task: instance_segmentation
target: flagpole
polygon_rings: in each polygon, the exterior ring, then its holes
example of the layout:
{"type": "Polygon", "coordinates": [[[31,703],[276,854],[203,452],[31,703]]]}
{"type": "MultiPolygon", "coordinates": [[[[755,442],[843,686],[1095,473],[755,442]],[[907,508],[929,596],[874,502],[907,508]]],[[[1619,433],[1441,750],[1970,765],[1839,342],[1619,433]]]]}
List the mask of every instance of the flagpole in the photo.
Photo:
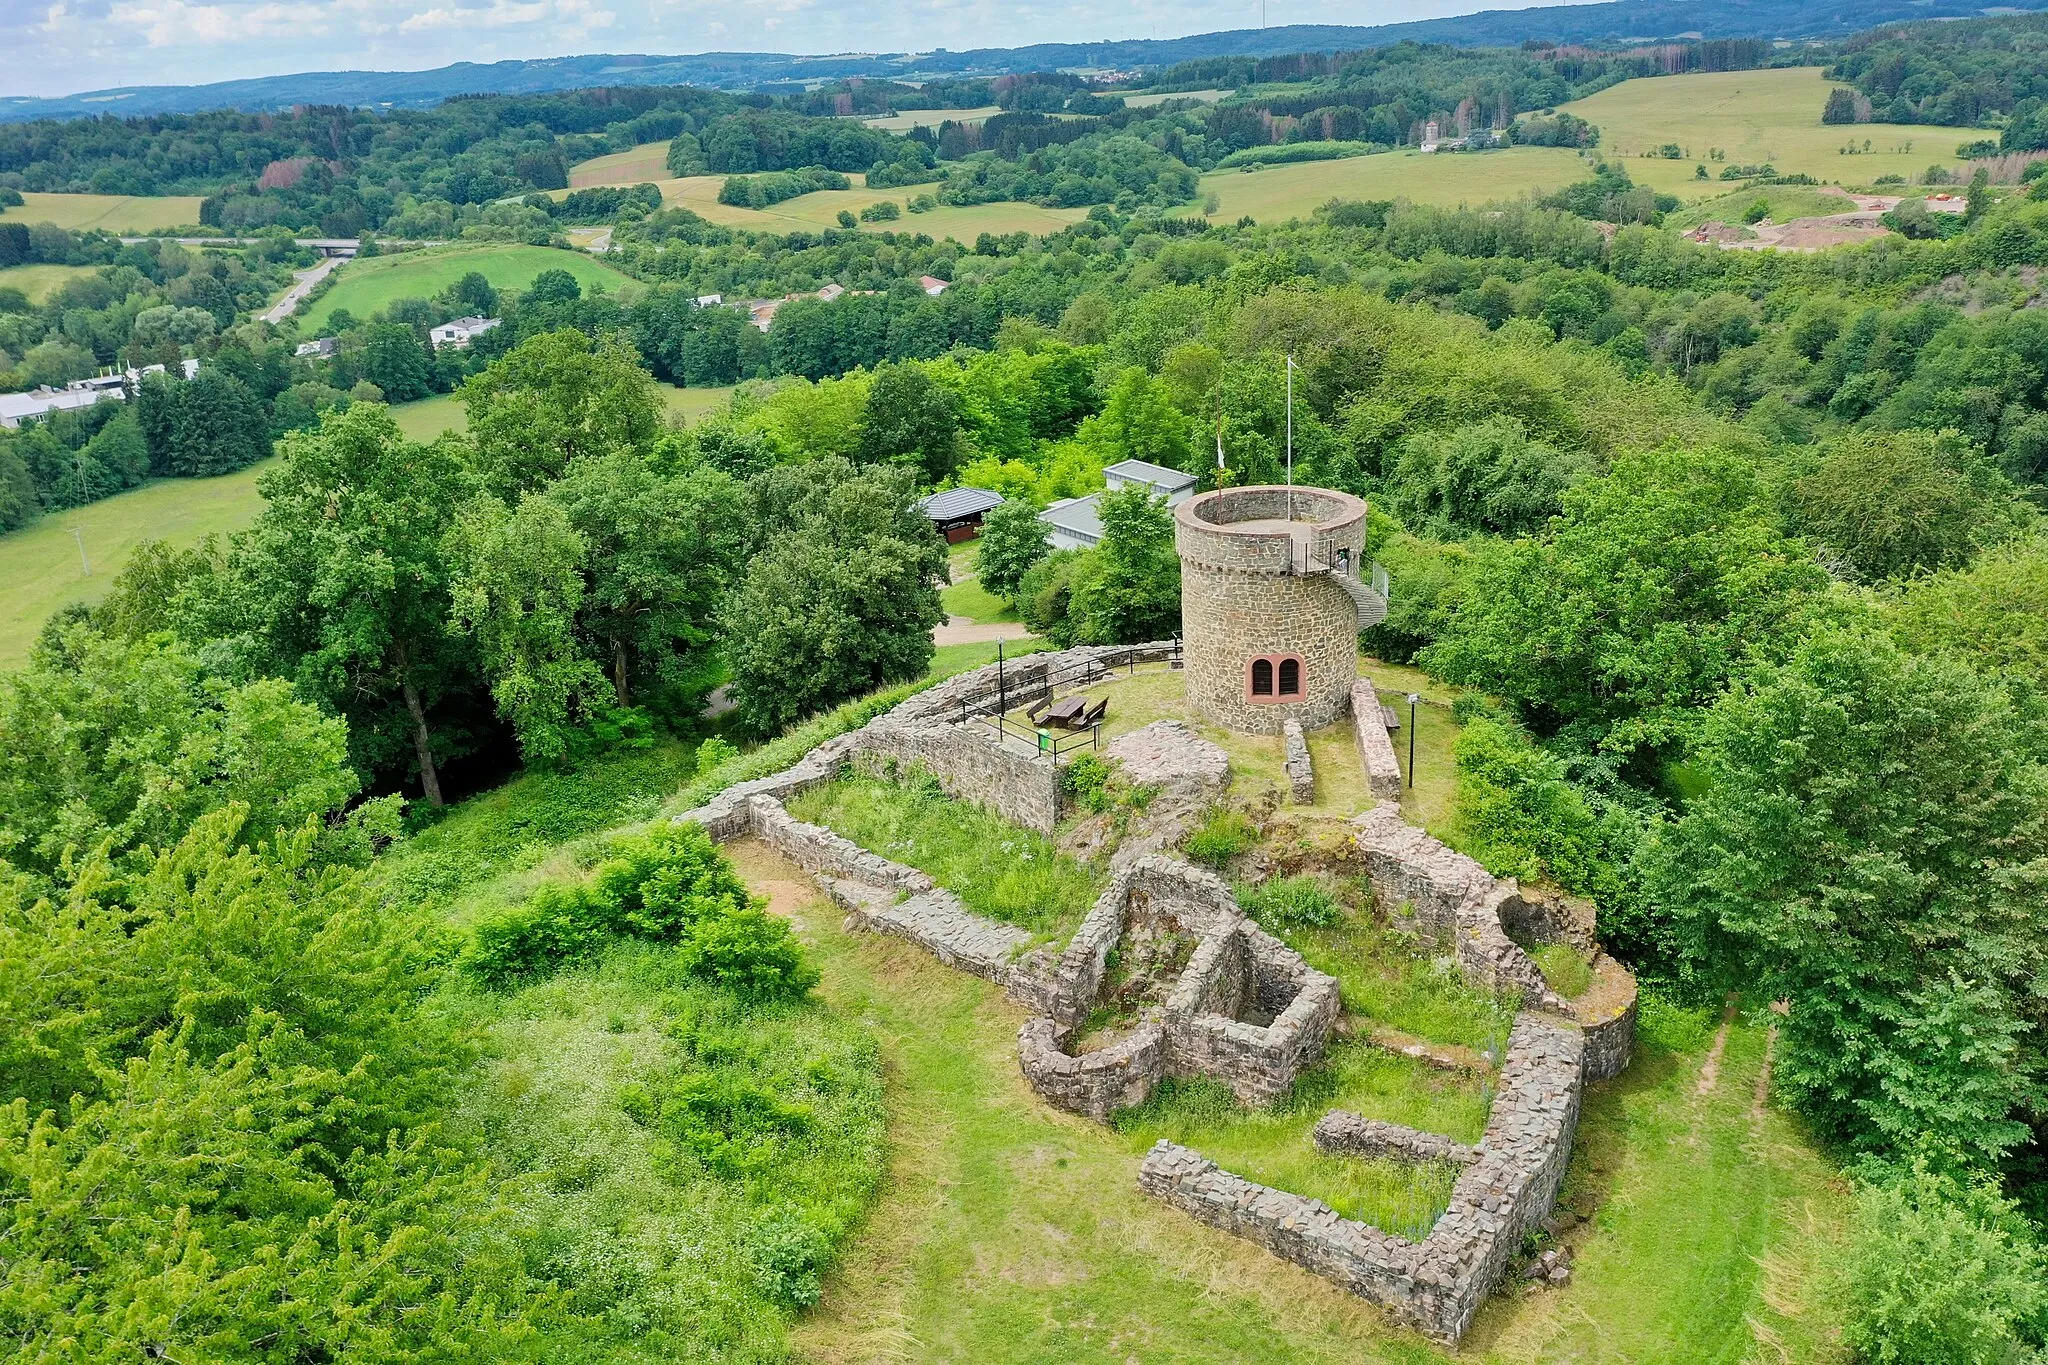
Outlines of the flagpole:
{"type": "Polygon", "coordinates": [[[1293,516],[1292,489],[1293,485],[1292,464],[1292,373],[1296,365],[1291,354],[1286,357],[1286,468],[1287,490],[1287,518],[1291,523],[1293,516]]]}

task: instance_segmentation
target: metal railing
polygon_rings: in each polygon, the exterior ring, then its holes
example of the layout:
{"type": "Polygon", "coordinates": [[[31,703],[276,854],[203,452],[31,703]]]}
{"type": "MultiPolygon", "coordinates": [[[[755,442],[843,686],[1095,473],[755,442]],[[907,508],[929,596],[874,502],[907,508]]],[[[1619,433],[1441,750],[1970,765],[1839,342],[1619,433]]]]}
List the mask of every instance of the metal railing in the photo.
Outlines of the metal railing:
{"type": "Polygon", "coordinates": [[[1102,723],[1058,734],[1051,727],[1026,725],[1009,717],[1009,711],[1054,700],[1059,694],[1138,674],[1180,670],[1183,661],[1181,641],[1176,637],[1163,655],[1138,645],[1107,652],[1089,660],[1049,668],[1022,663],[1014,683],[1002,670],[1005,661],[1000,660],[996,692],[973,699],[961,697],[956,722],[963,724],[977,720],[994,728],[1003,739],[1015,739],[1059,763],[1061,756],[1084,747],[1100,748],[1102,723]]]}

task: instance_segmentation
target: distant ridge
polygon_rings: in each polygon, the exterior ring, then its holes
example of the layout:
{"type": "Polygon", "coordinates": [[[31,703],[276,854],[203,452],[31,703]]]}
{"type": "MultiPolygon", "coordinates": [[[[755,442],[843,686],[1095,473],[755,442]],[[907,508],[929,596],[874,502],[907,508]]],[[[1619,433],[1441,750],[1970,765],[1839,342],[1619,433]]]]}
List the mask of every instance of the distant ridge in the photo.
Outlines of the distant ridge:
{"type": "Polygon", "coordinates": [[[369,107],[423,107],[465,94],[532,94],[597,86],[692,85],[742,89],[775,83],[866,76],[928,77],[1087,67],[1158,67],[1203,57],[1263,56],[1372,47],[1410,40],[1466,46],[1511,46],[1531,39],[1586,43],[1645,42],[1674,37],[1806,39],[1837,38],[1883,24],[2048,9],[2048,0],[2018,0],[1993,8],[1958,0],[1609,0],[1605,3],[1505,10],[1376,26],[1306,25],[1228,31],[1161,40],[1130,40],[905,54],[710,53],[666,56],[605,54],[453,65],[418,72],[309,72],[190,86],[132,86],[51,98],[0,95],[0,121],[192,112],[214,109],[275,110],[298,104],[334,104],[369,107]]]}

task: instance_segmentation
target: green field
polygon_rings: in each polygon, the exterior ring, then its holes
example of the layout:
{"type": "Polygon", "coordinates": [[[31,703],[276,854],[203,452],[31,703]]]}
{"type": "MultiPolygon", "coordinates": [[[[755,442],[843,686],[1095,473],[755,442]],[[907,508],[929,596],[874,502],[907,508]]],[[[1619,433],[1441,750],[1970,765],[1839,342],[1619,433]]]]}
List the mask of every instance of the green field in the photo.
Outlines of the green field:
{"type": "Polygon", "coordinates": [[[31,302],[39,304],[69,279],[96,274],[98,268],[92,267],[35,264],[0,269],[0,288],[13,288],[21,290],[31,302]]]}
{"type": "Polygon", "coordinates": [[[8,221],[47,222],[69,230],[97,229],[138,234],[155,230],[199,225],[200,196],[167,196],[153,197],[86,194],[55,194],[24,192],[24,205],[0,211],[8,221]]]}
{"type": "Polygon", "coordinates": [[[98,602],[139,543],[156,538],[184,547],[210,533],[235,531],[251,523],[262,506],[254,484],[270,460],[246,470],[217,478],[161,480],[84,507],[49,514],[22,530],[0,538],[0,669],[21,666],[48,615],[70,602],[98,602]],[[73,528],[79,528],[91,569],[90,577],[83,573],[73,528]]]}
{"type": "Polygon", "coordinates": [[[1667,226],[1684,229],[1706,221],[1741,222],[1745,211],[1760,199],[1768,204],[1770,220],[1775,223],[1784,223],[1796,218],[1826,216],[1856,211],[1857,204],[1841,192],[1804,186],[1773,185],[1769,186],[1741,186],[1707,198],[1687,203],[1680,211],[1667,217],[1667,226]]]}
{"type": "Polygon", "coordinates": [[[966,123],[983,121],[1001,112],[1000,106],[984,106],[965,109],[908,110],[891,116],[863,120],[866,127],[905,134],[917,127],[936,127],[947,121],[966,123]]]}
{"type": "MultiPolygon", "coordinates": [[[[1421,204],[1452,206],[1515,198],[1532,191],[1548,191],[1586,176],[1589,168],[1576,152],[1565,149],[1529,147],[1474,154],[1432,154],[1404,151],[1335,160],[1212,172],[1202,177],[1201,194],[1216,192],[1221,206],[1211,221],[1226,223],[1248,214],[1261,223],[1275,223],[1306,216],[1333,197],[1366,200],[1407,200],[1421,204]]],[[[1200,212],[1189,205],[1181,213],[1200,212]]]]}
{"type": "Polygon", "coordinates": [[[368,319],[401,297],[433,297],[472,270],[483,274],[496,290],[522,290],[542,271],[561,268],[573,274],[586,291],[601,288],[615,293],[635,282],[585,253],[519,244],[495,243],[422,250],[356,260],[340,268],[334,286],[304,313],[299,324],[305,335],[315,335],[331,313],[343,308],[359,319],[368,319]]]}
{"type": "MultiPolygon", "coordinates": [[[[391,412],[402,433],[412,441],[430,441],[445,431],[466,432],[466,413],[456,395],[448,394],[392,407],[391,412]]],[[[694,422],[708,413],[723,409],[733,391],[730,387],[708,388],[683,388],[657,383],[655,387],[670,413],[694,422]]]]}
{"type": "MultiPolygon", "coordinates": [[[[656,143],[578,164],[570,173],[571,186],[658,184],[668,207],[684,207],[717,224],[763,232],[814,231],[836,225],[836,214],[891,198],[904,207],[913,196],[931,191],[929,185],[882,190],[867,190],[860,175],[849,176],[855,187],[841,191],[817,191],[759,210],[720,204],[716,198],[727,177],[717,175],[677,178],[666,176],[666,143],[656,143]]],[[[862,224],[863,230],[921,233],[971,244],[980,233],[1051,233],[1085,216],[1085,210],[1044,208],[1024,203],[997,203],[966,207],[945,206],[923,214],[905,214],[894,222],[862,224]]],[[[979,111],[942,111],[955,116],[979,111]]]]}
{"type": "Polygon", "coordinates": [[[1171,100],[1193,100],[1203,103],[1215,103],[1233,92],[1220,89],[1206,89],[1202,90],[1124,95],[1124,102],[1127,107],[1142,108],[1153,107],[1171,100]]]}
{"type": "Polygon", "coordinates": [[[1977,135],[1958,128],[1885,124],[1823,125],[1819,120],[1829,92],[1837,83],[1824,79],[1818,67],[1801,67],[1635,79],[1559,108],[1599,125],[1601,154],[1621,161],[1635,180],[1689,198],[1725,188],[1696,181],[1694,165],[1704,163],[1716,176],[1723,165],[1769,163],[1783,174],[1804,173],[1823,181],[1866,186],[1884,173],[1917,177],[1934,163],[1954,166],[1956,145],[1977,135]],[[1679,161],[1641,155],[1667,143],[1676,143],[1684,154],[1679,161]],[[1873,148],[1869,154],[1842,155],[1840,149],[1852,140],[1859,149],[1866,138],[1873,148]],[[1723,149],[1725,161],[1708,161],[1709,148],[1723,149]]]}

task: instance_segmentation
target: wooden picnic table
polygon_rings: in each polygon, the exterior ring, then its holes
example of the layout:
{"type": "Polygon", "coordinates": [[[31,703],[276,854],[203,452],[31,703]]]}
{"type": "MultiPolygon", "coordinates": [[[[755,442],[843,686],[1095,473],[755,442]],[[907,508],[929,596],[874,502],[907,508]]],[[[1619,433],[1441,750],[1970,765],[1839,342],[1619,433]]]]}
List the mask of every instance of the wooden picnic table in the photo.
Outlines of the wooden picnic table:
{"type": "Polygon", "coordinates": [[[1045,722],[1071,728],[1087,710],[1088,701],[1085,696],[1075,695],[1061,699],[1048,709],[1044,716],[1045,722]]]}

